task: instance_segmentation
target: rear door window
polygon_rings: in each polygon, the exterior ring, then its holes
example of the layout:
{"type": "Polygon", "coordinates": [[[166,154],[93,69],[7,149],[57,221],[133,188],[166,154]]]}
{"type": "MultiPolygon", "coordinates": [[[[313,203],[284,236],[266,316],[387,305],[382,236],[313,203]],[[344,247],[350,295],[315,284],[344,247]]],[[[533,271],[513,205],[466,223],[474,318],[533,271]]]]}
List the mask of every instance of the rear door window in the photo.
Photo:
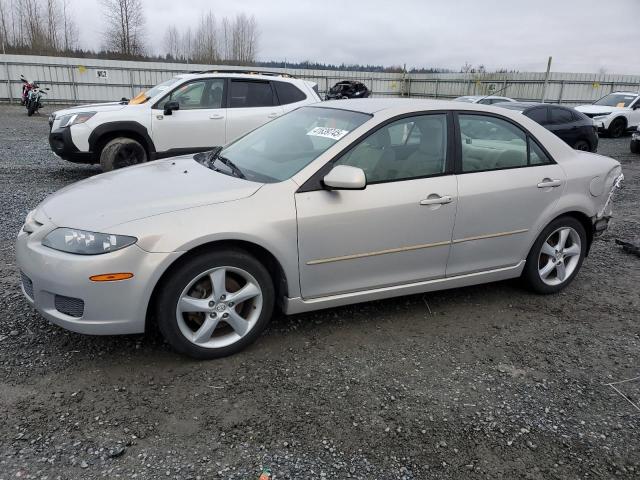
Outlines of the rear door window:
{"type": "Polygon", "coordinates": [[[524,115],[541,125],[544,125],[548,123],[548,119],[547,114],[548,110],[544,107],[539,108],[535,108],[524,113],[524,115]]]}
{"type": "Polygon", "coordinates": [[[266,107],[275,105],[273,90],[269,81],[253,81],[231,80],[230,85],[230,108],[266,107]]]}
{"type": "Polygon", "coordinates": [[[571,111],[565,109],[557,108],[551,108],[551,114],[550,118],[552,124],[564,124],[573,122],[574,118],[571,111]]]}

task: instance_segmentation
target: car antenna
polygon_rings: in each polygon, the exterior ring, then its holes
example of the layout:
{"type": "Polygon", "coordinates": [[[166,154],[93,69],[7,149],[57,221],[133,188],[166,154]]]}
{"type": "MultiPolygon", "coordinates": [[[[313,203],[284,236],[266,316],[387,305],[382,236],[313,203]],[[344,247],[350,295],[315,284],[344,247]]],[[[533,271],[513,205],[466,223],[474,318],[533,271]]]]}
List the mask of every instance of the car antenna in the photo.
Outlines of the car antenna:
{"type": "Polygon", "coordinates": [[[499,90],[495,92],[490,93],[490,94],[483,97],[479,99],[477,103],[489,97],[501,92],[505,90],[509,87],[509,84],[505,84],[505,86],[499,90]]]}

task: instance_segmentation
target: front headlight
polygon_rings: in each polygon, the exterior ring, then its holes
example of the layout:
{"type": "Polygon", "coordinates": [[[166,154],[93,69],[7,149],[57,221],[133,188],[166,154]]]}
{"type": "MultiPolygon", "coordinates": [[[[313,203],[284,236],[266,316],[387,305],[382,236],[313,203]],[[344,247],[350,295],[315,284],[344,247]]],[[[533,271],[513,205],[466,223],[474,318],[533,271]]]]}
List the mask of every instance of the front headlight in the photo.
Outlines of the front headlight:
{"type": "Polygon", "coordinates": [[[611,113],[608,113],[604,114],[600,114],[593,117],[594,120],[602,120],[609,116],[610,114],[611,113]]]}
{"type": "Polygon", "coordinates": [[[67,228],[57,228],[48,234],[42,241],[42,245],[64,252],[82,255],[97,255],[107,253],[121,249],[133,244],[138,240],[135,237],[92,232],[77,229],[67,228]]]}
{"type": "Polygon", "coordinates": [[[84,123],[94,116],[98,112],[80,112],[80,113],[65,115],[60,118],[60,122],[59,126],[60,128],[84,123]]]}

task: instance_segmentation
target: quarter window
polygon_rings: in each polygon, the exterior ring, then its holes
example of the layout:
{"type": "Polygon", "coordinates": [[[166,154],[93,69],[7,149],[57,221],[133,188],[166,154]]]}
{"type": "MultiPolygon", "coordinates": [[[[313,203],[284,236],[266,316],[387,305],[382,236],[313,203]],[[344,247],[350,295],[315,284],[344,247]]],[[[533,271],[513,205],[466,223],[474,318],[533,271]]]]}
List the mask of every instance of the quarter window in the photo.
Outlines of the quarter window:
{"type": "Polygon", "coordinates": [[[244,81],[232,80],[230,90],[231,94],[230,105],[231,108],[261,107],[274,106],[273,90],[269,82],[251,81],[244,81]]]}
{"type": "Polygon", "coordinates": [[[337,161],[337,164],[348,165],[360,168],[366,173],[368,183],[376,183],[425,177],[444,173],[446,169],[447,145],[447,118],[445,114],[435,114],[405,118],[386,125],[359,143],[337,161]]]}
{"type": "Polygon", "coordinates": [[[173,101],[177,101],[180,106],[180,110],[207,109],[216,109],[222,107],[223,100],[224,80],[218,78],[216,79],[205,79],[184,84],[172,91],[169,95],[165,97],[158,103],[156,108],[163,109],[166,103],[173,101]]]}
{"type": "Polygon", "coordinates": [[[289,83],[276,81],[277,82],[272,82],[276,90],[280,104],[282,105],[299,102],[304,100],[308,97],[304,93],[295,86],[289,83]]]}

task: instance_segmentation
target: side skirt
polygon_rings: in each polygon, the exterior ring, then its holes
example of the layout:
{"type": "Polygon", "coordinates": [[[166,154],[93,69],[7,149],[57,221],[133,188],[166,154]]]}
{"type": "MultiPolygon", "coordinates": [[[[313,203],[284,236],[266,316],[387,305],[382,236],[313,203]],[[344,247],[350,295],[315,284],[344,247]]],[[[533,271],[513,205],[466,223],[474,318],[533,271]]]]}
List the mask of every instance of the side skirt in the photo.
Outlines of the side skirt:
{"type": "Polygon", "coordinates": [[[514,266],[439,279],[367,290],[310,299],[304,299],[300,297],[284,299],[282,307],[285,314],[294,314],[357,303],[415,294],[492,282],[519,277],[524,269],[525,259],[514,266]]]}

